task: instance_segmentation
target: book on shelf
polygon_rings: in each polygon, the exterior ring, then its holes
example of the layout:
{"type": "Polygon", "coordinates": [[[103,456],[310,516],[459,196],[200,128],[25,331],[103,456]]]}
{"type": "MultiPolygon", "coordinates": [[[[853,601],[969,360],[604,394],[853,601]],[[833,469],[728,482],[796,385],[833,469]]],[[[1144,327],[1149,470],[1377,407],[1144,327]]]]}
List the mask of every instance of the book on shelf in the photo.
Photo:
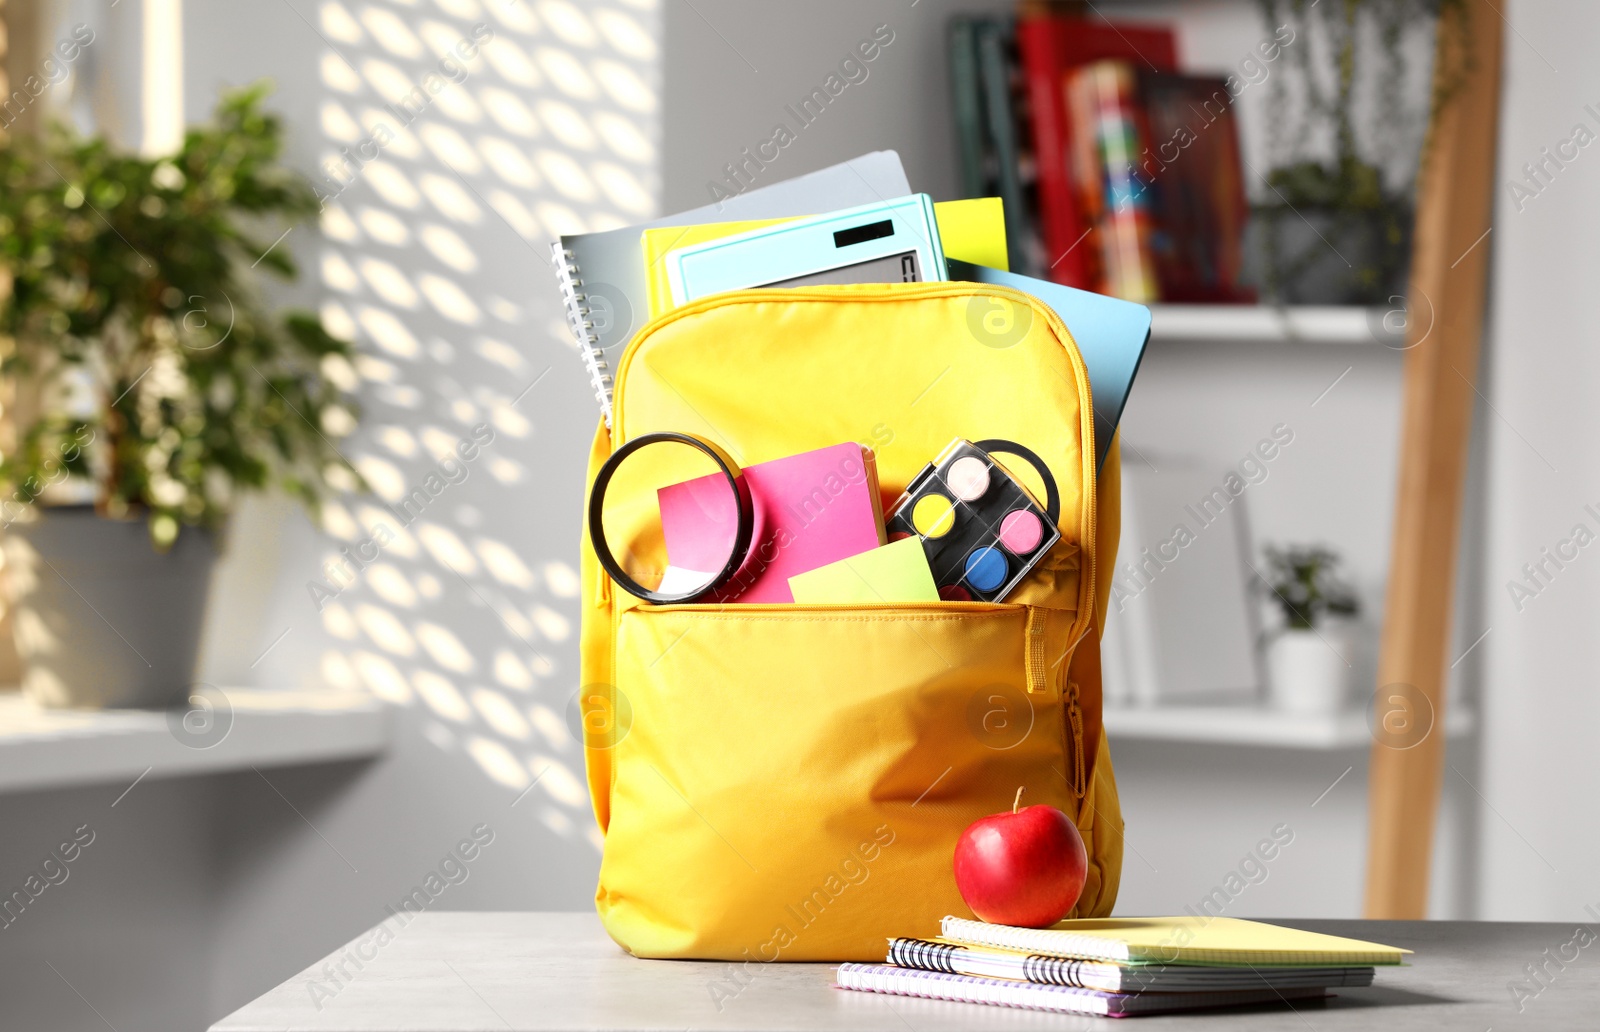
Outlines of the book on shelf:
{"type": "Polygon", "coordinates": [[[1067,285],[1137,301],[1251,303],[1255,292],[1241,285],[1247,204],[1232,95],[1223,78],[1179,74],[1172,28],[1028,10],[1017,21],[964,15],[953,20],[949,38],[956,127],[966,191],[1005,196],[1015,266],[1067,285]]]}
{"type": "Polygon", "coordinates": [[[1024,75],[1036,173],[1038,219],[1048,277],[1066,285],[1093,290],[1101,289],[1097,249],[1083,246],[1091,229],[1075,198],[1071,161],[1073,129],[1063,88],[1067,74],[1076,67],[1106,58],[1134,59],[1161,71],[1177,71],[1175,35],[1169,28],[1064,15],[1029,14],[1017,20],[1017,46],[1024,75]]]}
{"type": "MultiPolygon", "coordinates": [[[[1016,118],[1013,97],[1013,70],[1015,63],[1010,25],[994,19],[985,19],[977,26],[976,39],[980,82],[984,102],[985,120],[994,152],[998,193],[1005,205],[1008,239],[1021,242],[1028,236],[1027,203],[1024,193],[1020,126],[1016,118]]],[[[1019,248],[1019,254],[1025,254],[1025,249],[1019,248]]],[[[1024,260],[1024,267],[1032,267],[1024,260]]]]}
{"type": "Polygon", "coordinates": [[[985,165],[986,151],[982,96],[978,68],[976,18],[959,15],[951,18],[947,32],[948,56],[952,89],[952,101],[964,195],[968,197],[984,196],[987,192],[989,178],[985,165]]]}
{"type": "Polygon", "coordinates": [[[1149,132],[1138,104],[1136,71],[1129,62],[1105,59],[1080,66],[1066,73],[1062,87],[1071,121],[1071,161],[1076,197],[1089,236],[1080,245],[1098,254],[1098,290],[1129,301],[1151,303],[1160,299],[1154,250],[1153,191],[1138,175],[1134,164],[1148,148],[1149,132]]]}
{"type": "Polygon", "coordinates": [[[1035,206],[1035,162],[1027,123],[1024,81],[1016,49],[1014,27],[1010,18],[958,14],[950,20],[947,39],[957,143],[963,190],[968,197],[998,196],[1004,202],[1012,271],[1030,273],[1039,269],[1042,251],[1031,212],[1035,206]]]}
{"type": "Polygon", "coordinates": [[[1238,131],[1231,93],[1221,77],[1169,74],[1128,66],[1137,77],[1134,103],[1140,114],[1145,147],[1133,161],[1133,177],[1152,198],[1150,207],[1156,231],[1151,243],[1161,299],[1173,303],[1255,303],[1255,292],[1241,283],[1244,272],[1244,237],[1249,214],[1238,131]]]}
{"type": "Polygon", "coordinates": [[[1077,202],[1093,232],[1085,243],[1098,257],[1101,290],[1132,301],[1184,303],[1253,303],[1255,294],[1240,283],[1244,270],[1243,243],[1248,213],[1232,98],[1223,79],[1151,71],[1129,61],[1110,59],[1085,64],[1067,73],[1063,89],[1073,128],[1071,163],[1077,202]]]}

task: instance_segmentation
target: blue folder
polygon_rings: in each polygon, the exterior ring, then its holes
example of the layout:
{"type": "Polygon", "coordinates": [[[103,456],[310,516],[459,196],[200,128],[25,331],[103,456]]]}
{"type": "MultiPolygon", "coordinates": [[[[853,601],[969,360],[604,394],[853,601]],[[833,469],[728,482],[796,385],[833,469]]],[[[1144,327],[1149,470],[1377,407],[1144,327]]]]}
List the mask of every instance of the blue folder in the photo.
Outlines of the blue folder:
{"type": "Polygon", "coordinates": [[[1103,465],[1150,336],[1151,312],[1146,306],[1015,273],[947,258],[950,279],[1008,287],[1032,295],[1052,309],[1067,327],[1078,346],[1088,372],[1095,414],[1098,464],[1103,465]]]}

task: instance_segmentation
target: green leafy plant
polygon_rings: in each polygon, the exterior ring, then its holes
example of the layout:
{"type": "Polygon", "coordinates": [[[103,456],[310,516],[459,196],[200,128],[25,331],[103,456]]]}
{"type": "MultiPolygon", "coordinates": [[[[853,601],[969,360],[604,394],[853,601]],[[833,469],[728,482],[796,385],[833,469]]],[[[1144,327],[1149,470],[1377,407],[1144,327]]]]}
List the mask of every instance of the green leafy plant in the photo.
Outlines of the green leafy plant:
{"type": "Polygon", "coordinates": [[[1414,194],[1414,169],[1426,160],[1425,128],[1463,79],[1463,65],[1470,60],[1470,41],[1455,38],[1449,51],[1459,59],[1434,77],[1431,93],[1407,94],[1409,67],[1403,40],[1409,28],[1434,24],[1442,31],[1461,33],[1465,18],[1440,16],[1465,0],[1257,0],[1266,26],[1296,25],[1297,41],[1285,50],[1284,72],[1269,86],[1268,147],[1273,163],[1267,174],[1268,202],[1255,207],[1263,227],[1265,292],[1274,297],[1295,293],[1295,285],[1325,262],[1331,245],[1349,265],[1346,303],[1381,303],[1397,287],[1408,265],[1414,194]],[[1358,86],[1370,86],[1376,99],[1370,126],[1358,133],[1358,86]],[[1302,231],[1308,212],[1321,223],[1314,237],[1298,250],[1287,245],[1285,237],[1302,231]],[[1330,141],[1332,154],[1313,154],[1313,141],[1330,141]]]}
{"type": "Polygon", "coordinates": [[[283,130],[279,120],[262,109],[266,85],[224,94],[210,124],[189,129],[177,154],[154,159],[120,152],[101,138],[83,139],[58,126],[39,138],[17,137],[0,151],[0,276],[0,370],[16,391],[10,414],[16,441],[0,461],[3,519],[69,480],[92,483],[98,511],[114,519],[145,513],[156,548],[169,547],[183,525],[218,526],[241,490],[282,489],[314,509],[328,488],[360,486],[331,441],[354,426],[354,409],[335,383],[351,384],[350,345],[328,334],[314,313],[269,314],[256,288],[259,270],[291,281],[298,273],[281,236],[318,213],[319,202],[310,184],[280,164],[283,130]]]}
{"type": "Polygon", "coordinates": [[[1264,549],[1268,567],[1267,583],[1289,629],[1310,630],[1326,615],[1353,616],[1359,614],[1359,603],[1353,591],[1337,575],[1336,571],[1341,561],[1337,553],[1321,545],[1291,545],[1284,547],[1268,546],[1264,549]]]}

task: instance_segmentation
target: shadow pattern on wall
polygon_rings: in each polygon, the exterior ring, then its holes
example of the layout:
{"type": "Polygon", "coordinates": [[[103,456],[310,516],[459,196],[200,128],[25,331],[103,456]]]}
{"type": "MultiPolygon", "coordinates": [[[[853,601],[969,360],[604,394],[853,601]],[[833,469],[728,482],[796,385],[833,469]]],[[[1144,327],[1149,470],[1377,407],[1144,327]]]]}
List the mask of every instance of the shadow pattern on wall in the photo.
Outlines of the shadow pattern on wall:
{"type": "Polygon", "coordinates": [[[352,491],[322,514],[326,543],[319,568],[305,571],[304,604],[326,637],[318,661],[321,677],[334,690],[368,690],[395,704],[425,709],[424,734],[439,750],[463,752],[557,835],[599,844],[583,782],[576,712],[574,543],[530,532],[529,515],[543,506],[579,504],[551,491],[538,425],[556,363],[578,362],[557,305],[547,243],[560,233],[611,228],[650,216],[656,199],[657,0],[576,5],[565,0],[326,0],[313,18],[327,48],[320,58],[324,244],[318,261],[328,329],[359,344],[356,361],[330,363],[328,374],[359,394],[366,409],[359,427],[327,425],[330,436],[346,432],[344,485],[355,488],[357,471],[371,492],[352,491]]]}

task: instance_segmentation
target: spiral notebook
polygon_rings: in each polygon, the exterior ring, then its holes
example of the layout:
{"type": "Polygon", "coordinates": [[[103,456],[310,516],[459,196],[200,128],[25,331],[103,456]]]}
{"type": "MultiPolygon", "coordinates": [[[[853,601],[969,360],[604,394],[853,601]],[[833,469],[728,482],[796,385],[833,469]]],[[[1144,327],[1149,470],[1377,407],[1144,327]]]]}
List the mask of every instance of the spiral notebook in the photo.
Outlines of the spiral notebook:
{"type": "Polygon", "coordinates": [[[1035,953],[915,938],[891,938],[886,961],[899,967],[981,977],[1025,981],[1118,993],[1245,990],[1281,988],[1365,987],[1372,983],[1375,969],[1370,966],[1293,966],[1215,967],[1120,963],[1077,959],[1035,953]]]}
{"type": "Polygon", "coordinates": [[[1048,985],[872,964],[844,963],[836,970],[836,986],[845,989],[1064,1013],[1121,1016],[1285,1002],[1327,996],[1322,988],[1274,988],[1211,992],[1171,992],[1136,994],[1119,994],[1061,985],[1048,985]]]}
{"type": "Polygon", "coordinates": [[[600,232],[565,235],[551,245],[558,283],[568,320],[608,428],[611,424],[612,398],[611,363],[647,320],[649,308],[646,271],[641,260],[640,234],[647,228],[735,220],[799,217],[903,196],[912,192],[896,151],[873,152],[806,175],[749,190],[722,201],[644,224],[600,232]]]}
{"type": "Polygon", "coordinates": [[[948,916],[942,922],[942,938],[958,942],[1082,959],[1173,964],[1228,965],[1398,965],[1410,951],[1374,943],[1239,919],[1221,917],[1137,918],[1067,920],[1049,928],[1037,929],[994,924],[948,916]]]}

